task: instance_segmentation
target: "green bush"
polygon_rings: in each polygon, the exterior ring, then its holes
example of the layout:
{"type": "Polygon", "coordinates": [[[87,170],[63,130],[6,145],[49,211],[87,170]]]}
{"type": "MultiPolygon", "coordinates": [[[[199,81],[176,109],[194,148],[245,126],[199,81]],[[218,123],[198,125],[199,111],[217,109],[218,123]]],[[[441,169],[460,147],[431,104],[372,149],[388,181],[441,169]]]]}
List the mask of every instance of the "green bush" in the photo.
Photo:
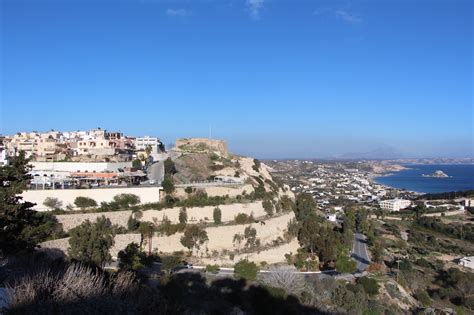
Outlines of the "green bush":
{"type": "Polygon", "coordinates": [[[234,222],[237,224],[243,224],[252,223],[254,222],[254,218],[251,214],[250,216],[244,213],[238,213],[234,218],[234,222]]]}
{"type": "Polygon", "coordinates": [[[215,207],[217,208],[214,208],[213,213],[213,219],[215,224],[220,224],[222,219],[222,213],[220,208],[219,207],[215,207]]]}
{"type": "Polygon", "coordinates": [[[97,206],[97,202],[93,199],[88,197],[77,196],[74,201],[74,205],[82,209],[85,208],[95,207],[97,206]]]}
{"type": "Polygon", "coordinates": [[[217,274],[219,271],[220,270],[219,265],[215,264],[217,265],[207,265],[205,271],[209,273],[217,274]]]}
{"type": "Polygon", "coordinates": [[[426,307],[430,305],[431,304],[431,300],[427,292],[423,290],[417,290],[415,294],[415,298],[419,301],[426,307]]]}
{"type": "Polygon", "coordinates": [[[262,201],[262,207],[263,207],[265,212],[266,212],[268,216],[272,216],[274,211],[274,207],[272,202],[270,202],[272,201],[267,199],[262,201]]]}
{"type": "Polygon", "coordinates": [[[341,273],[352,273],[356,271],[357,269],[357,263],[349,257],[346,255],[339,255],[336,262],[336,270],[341,273]]]}
{"type": "Polygon", "coordinates": [[[44,200],[43,205],[46,206],[46,207],[54,210],[54,209],[58,209],[62,207],[62,203],[59,199],[50,197],[48,197],[44,200]]]}
{"type": "Polygon", "coordinates": [[[137,205],[140,203],[140,199],[138,195],[132,194],[122,193],[124,194],[119,194],[114,196],[113,198],[113,202],[117,204],[119,208],[129,208],[133,206],[137,205]]]}
{"type": "Polygon", "coordinates": [[[362,277],[357,280],[358,285],[359,284],[362,285],[362,286],[367,294],[373,296],[378,294],[379,290],[379,286],[376,280],[372,278],[364,277],[362,277]]]}
{"type": "Polygon", "coordinates": [[[241,278],[252,281],[256,280],[257,274],[259,270],[258,266],[253,262],[249,262],[248,260],[242,260],[240,261],[234,265],[234,273],[236,277],[241,278]]]}

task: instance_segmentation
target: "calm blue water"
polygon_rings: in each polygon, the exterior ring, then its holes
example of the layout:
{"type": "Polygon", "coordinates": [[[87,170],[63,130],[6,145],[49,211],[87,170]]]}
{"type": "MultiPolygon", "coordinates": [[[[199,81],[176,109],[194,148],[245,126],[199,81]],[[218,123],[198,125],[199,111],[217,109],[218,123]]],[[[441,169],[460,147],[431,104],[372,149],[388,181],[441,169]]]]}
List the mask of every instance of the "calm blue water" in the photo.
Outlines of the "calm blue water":
{"type": "Polygon", "coordinates": [[[376,182],[388,186],[396,188],[400,188],[423,193],[430,193],[458,191],[474,189],[474,165],[403,165],[411,169],[398,172],[394,172],[393,175],[374,178],[376,182]],[[440,170],[452,177],[448,178],[434,178],[422,177],[422,174],[433,174],[436,170],[440,170]]]}

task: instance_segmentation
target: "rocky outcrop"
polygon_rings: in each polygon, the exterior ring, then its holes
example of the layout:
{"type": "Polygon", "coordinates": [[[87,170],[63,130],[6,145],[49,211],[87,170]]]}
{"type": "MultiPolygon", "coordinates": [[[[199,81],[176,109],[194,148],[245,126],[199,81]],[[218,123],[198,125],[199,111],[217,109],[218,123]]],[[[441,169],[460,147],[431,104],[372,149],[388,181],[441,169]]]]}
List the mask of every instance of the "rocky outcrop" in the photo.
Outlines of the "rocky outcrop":
{"type": "Polygon", "coordinates": [[[193,153],[202,152],[206,152],[215,153],[223,157],[228,157],[229,153],[226,142],[222,140],[218,140],[203,138],[183,138],[176,140],[176,145],[174,149],[175,151],[190,152],[195,152],[193,153]]]}

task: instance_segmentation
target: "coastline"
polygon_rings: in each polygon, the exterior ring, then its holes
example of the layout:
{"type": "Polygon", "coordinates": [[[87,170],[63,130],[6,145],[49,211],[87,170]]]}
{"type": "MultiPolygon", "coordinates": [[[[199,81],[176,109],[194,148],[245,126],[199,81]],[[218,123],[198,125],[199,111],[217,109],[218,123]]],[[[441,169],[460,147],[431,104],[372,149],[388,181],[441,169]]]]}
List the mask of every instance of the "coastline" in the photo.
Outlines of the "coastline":
{"type": "Polygon", "coordinates": [[[374,184],[380,185],[386,189],[396,190],[400,192],[404,192],[413,194],[420,195],[426,194],[426,192],[420,192],[394,187],[384,184],[381,183],[376,180],[376,178],[383,177],[387,177],[395,175],[395,173],[406,170],[408,170],[413,169],[399,164],[398,164],[392,164],[394,165],[389,165],[379,166],[382,170],[383,171],[375,172],[373,171],[368,174],[368,178],[371,183],[376,183],[374,184]]]}
{"type": "Polygon", "coordinates": [[[428,164],[413,164],[406,167],[403,164],[403,169],[393,170],[389,167],[387,172],[381,174],[372,172],[371,177],[372,181],[379,185],[400,191],[412,192],[418,194],[440,193],[454,191],[460,191],[474,189],[474,183],[471,176],[473,169],[473,164],[438,164],[434,165],[428,164]],[[432,176],[439,171],[450,175],[444,176],[432,176]],[[401,170],[414,170],[401,174],[397,174],[401,170]],[[394,176],[393,180],[384,177],[394,176]],[[398,186],[393,188],[391,184],[398,186]]]}

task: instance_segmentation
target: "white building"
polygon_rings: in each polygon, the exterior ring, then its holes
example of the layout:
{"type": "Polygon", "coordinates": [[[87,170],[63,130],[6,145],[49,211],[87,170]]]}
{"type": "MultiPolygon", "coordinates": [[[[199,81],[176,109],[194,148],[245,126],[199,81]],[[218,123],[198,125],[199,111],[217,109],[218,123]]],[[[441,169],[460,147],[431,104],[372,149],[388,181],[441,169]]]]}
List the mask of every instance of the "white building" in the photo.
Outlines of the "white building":
{"type": "Polygon", "coordinates": [[[459,260],[458,264],[469,268],[474,269],[474,256],[467,256],[469,257],[464,257],[459,260]]]}
{"type": "Polygon", "coordinates": [[[411,205],[411,201],[402,199],[392,199],[390,200],[384,200],[379,202],[380,207],[385,210],[394,211],[399,211],[408,207],[411,205]]]}
{"type": "Polygon", "coordinates": [[[327,216],[326,214],[326,219],[331,222],[337,222],[337,218],[336,214],[328,214],[327,216]]]}
{"type": "Polygon", "coordinates": [[[7,150],[3,144],[0,144],[0,167],[8,164],[7,155],[7,150]]]}
{"type": "Polygon", "coordinates": [[[135,140],[135,147],[136,151],[145,151],[145,150],[149,145],[152,149],[151,153],[158,153],[161,142],[159,138],[146,136],[144,137],[137,137],[135,140]]]}
{"type": "Polygon", "coordinates": [[[463,205],[466,207],[474,207],[474,199],[467,198],[463,200],[463,205]]]}

